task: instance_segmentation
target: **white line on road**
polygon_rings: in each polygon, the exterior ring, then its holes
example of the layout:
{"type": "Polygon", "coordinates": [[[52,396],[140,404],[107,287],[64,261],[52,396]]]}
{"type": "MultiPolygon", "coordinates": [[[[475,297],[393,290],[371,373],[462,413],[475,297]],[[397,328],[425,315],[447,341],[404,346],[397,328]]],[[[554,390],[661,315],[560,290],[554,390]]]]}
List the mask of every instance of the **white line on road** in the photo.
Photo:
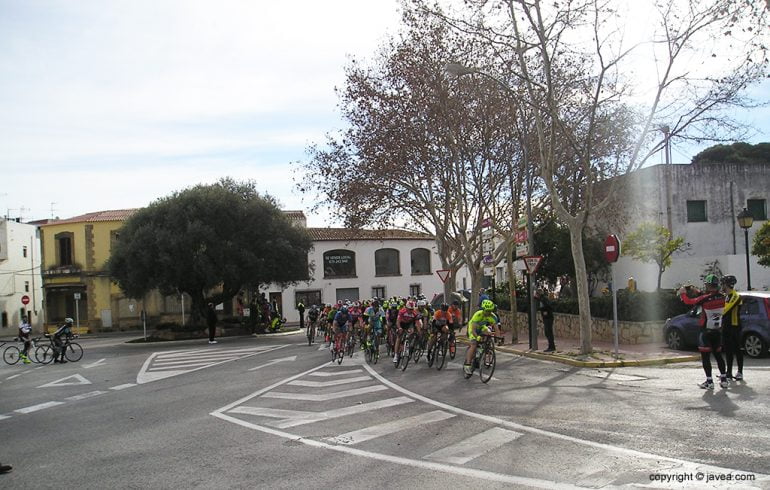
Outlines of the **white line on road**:
{"type": "Polygon", "coordinates": [[[112,387],[109,388],[112,390],[113,390],[117,391],[126,389],[137,385],[134,383],[125,383],[127,384],[123,384],[112,387]]]}
{"type": "Polygon", "coordinates": [[[385,399],[363,404],[358,404],[329,411],[312,413],[309,417],[286,419],[282,421],[270,424],[278,428],[285,428],[298,426],[345,416],[368,412],[379,409],[391,407],[414,402],[413,399],[406,397],[394,397],[396,398],[385,399]]]}
{"type": "Polygon", "coordinates": [[[262,395],[263,398],[286,399],[308,401],[325,401],[375,392],[389,389],[382,385],[373,385],[366,387],[360,388],[325,394],[293,393],[288,393],[271,391],[262,395]]]}
{"type": "Polygon", "coordinates": [[[325,345],[321,345],[318,349],[318,351],[329,350],[329,347],[325,345]]]}
{"type": "Polygon", "coordinates": [[[352,445],[405,430],[414,428],[425,424],[442,421],[456,416],[441,410],[434,411],[369,427],[339,435],[333,438],[326,439],[332,442],[339,444],[352,445]]]}
{"type": "Polygon", "coordinates": [[[96,390],[91,392],[86,393],[65,398],[66,400],[71,401],[76,401],[94,397],[108,392],[96,390]]]}
{"type": "Polygon", "coordinates": [[[341,375],[346,374],[359,374],[363,372],[361,369],[355,369],[351,370],[331,372],[323,372],[319,371],[310,374],[310,376],[324,377],[328,377],[341,375]]]}
{"type": "Polygon", "coordinates": [[[24,371],[24,372],[16,374],[6,378],[6,380],[10,380],[18,377],[28,373],[30,371],[24,371]]]}
{"type": "Polygon", "coordinates": [[[84,366],[85,369],[87,369],[98,366],[105,362],[106,360],[106,358],[104,358],[84,366]]]}
{"type": "Polygon", "coordinates": [[[241,406],[230,411],[230,413],[235,413],[265,417],[286,419],[311,417],[317,415],[318,412],[277,409],[258,407],[241,406]]]}
{"type": "Polygon", "coordinates": [[[153,364],[153,366],[157,366],[161,365],[165,366],[180,365],[190,363],[202,363],[200,362],[211,363],[218,362],[223,360],[238,359],[242,358],[243,354],[234,354],[230,355],[202,356],[192,356],[184,358],[177,357],[171,359],[157,358],[153,364]]]}
{"type": "Polygon", "coordinates": [[[298,380],[292,381],[287,384],[295,386],[314,387],[326,387],[347,384],[354,383],[362,381],[369,381],[373,378],[365,375],[356,377],[340,379],[328,381],[310,381],[298,380]]]}
{"type": "Polygon", "coordinates": [[[64,402],[54,401],[43,403],[40,404],[15,410],[14,411],[18,413],[26,414],[53,407],[64,404],[64,402]]]}
{"type": "Polygon", "coordinates": [[[204,361],[202,362],[188,362],[184,364],[167,366],[168,365],[157,365],[153,364],[148,370],[147,372],[166,371],[173,370],[182,371],[186,371],[190,368],[205,367],[213,364],[211,361],[204,361]]]}
{"type": "Polygon", "coordinates": [[[79,374],[75,374],[58,380],[50,382],[46,384],[36,387],[38,388],[59,387],[64,386],[83,385],[92,384],[91,382],[79,374]]]}
{"type": "Polygon", "coordinates": [[[2,420],[7,419],[12,417],[13,416],[7,415],[1,415],[0,413],[0,420],[2,420]]]}
{"type": "Polygon", "coordinates": [[[252,371],[256,370],[273,365],[277,363],[284,362],[288,362],[295,361],[297,357],[296,354],[295,356],[291,356],[283,358],[272,360],[264,364],[248,369],[248,371],[252,371]]]}
{"type": "Polygon", "coordinates": [[[426,456],[425,459],[442,462],[450,464],[462,465],[522,436],[524,434],[496,427],[463,440],[453,445],[441,449],[426,456]]]}

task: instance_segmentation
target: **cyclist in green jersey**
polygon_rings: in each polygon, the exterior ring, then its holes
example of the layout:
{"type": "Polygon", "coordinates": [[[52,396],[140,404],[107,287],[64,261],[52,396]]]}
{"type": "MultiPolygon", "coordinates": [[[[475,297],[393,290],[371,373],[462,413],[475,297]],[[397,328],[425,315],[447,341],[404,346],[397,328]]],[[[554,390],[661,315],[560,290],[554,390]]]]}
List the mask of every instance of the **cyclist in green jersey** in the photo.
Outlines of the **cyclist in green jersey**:
{"type": "Polygon", "coordinates": [[[497,317],[494,313],[495,305],[491,300],[486,299],[481,302],[481,309],[474,314],[469,321],[467,335],[470,343],[466,353],[465,363],[463,367],[465,374],[472,374],[472,364],[475,356],[478,343],[481,339],[483,333],[494,333],[494,328],[498,321],[497,317]]]}

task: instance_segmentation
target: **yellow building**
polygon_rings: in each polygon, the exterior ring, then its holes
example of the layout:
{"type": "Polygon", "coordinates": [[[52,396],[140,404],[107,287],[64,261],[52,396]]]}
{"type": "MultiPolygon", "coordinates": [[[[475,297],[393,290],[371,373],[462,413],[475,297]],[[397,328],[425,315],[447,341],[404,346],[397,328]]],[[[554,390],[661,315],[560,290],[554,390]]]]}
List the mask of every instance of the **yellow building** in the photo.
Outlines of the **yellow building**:
{"type": "MultiPolygon", "coordinates": [[[[122,309],[120,303],[121,291],[111,280],[105,268],[112,247],[119,236],[118,231],[124,222],[135,210],[115,210],[96,212],[62,220],[53,220],[41,225],[42,267],[46,327],[50,329],[61,324],[66,317],[78,319],[82,331],[108,329],[115,327],[115,316],[122,309]]],[[[139,318],[141,307],[128,305],[130,316],[139,318]]]]}

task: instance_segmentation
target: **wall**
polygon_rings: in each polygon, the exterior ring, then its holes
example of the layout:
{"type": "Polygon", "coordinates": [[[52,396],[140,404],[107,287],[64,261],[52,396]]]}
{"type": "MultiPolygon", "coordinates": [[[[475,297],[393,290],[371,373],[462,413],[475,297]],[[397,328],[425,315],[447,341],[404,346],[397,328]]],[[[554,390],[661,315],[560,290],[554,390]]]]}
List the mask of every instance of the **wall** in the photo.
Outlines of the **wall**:
{"type": "Polygon", "coordinates": [[[4,328],[0,327],[0,335],[5,336],[11,333],[15,334],[21,319],[21,308],[31,312],[31,322],[36,331],[42,327],[43,318],[42,303],[43,299],[42,290],[42,281],[39,274],[41,258],[40,240],[37,236],[37,226],[21,223],[11,220],[0,219],[0,314],[5,311],[8,321],[8,327],[4,328]],[[30,303],[25,307],[21,300],[26,294],[30,299],[30,303]],[[24,247],[27,247],[27,257],[24,257],[24,247]],[[28,283],[29,291],[25,291],[25,283],[28,283]]]}

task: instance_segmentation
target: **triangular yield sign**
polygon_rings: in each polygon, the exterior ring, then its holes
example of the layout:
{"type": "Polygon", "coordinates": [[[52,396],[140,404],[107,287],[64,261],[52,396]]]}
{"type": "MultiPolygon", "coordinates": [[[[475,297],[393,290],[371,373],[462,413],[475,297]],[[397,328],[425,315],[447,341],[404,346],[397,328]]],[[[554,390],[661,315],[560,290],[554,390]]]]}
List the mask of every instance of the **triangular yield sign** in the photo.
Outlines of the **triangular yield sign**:
{"type": "Polygon", "coordinates": [[[524,256],[523,259],[528,272],[530,275],[535,273],[541,262],[544,256],[524,256]]]}
{"type": "Polygon", "coordinates": [[[91,382],[79,374],[75,374],[43,385],[37,387],[39,388],[64,386],[79,385],[83,385],[92,384],[91,382]],[[71,380],[73,381],[66,381],[71,380]]]}
{"type": "Polygon", "coordinates": [[[447,280],[451,272],[451,270],[437,270],[436,272],[442,282],[445,283],[447,280]]]}

